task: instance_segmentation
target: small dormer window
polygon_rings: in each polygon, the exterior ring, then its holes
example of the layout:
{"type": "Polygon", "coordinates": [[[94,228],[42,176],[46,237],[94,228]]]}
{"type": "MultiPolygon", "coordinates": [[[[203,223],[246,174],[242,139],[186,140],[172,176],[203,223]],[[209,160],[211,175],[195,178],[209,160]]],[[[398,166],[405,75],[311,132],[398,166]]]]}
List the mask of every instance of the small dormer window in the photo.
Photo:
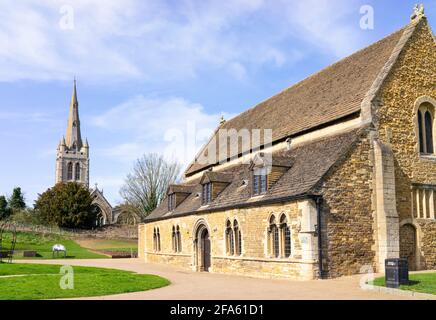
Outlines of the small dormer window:
{"type": "Polygon", "coordinates": [[[171,211],[175,209],[176,205],[176,195],[177,194],[173,193],[169,195],[168,196],[168,210],[171,211]]]}
{"type": "Polygon", "coordinates": [[[256,195],[262,194],[266,192],[267,190],[267,174],[265,169],[263,168],[258,168],[254,170],[253,171],[253,194],[256,195]]]}
{"type": "Polygon", "coordinates": [[[202,185],[202,203],[203,205],[211,202],[212,200],[212,183],[209,182],[202,185]]]}

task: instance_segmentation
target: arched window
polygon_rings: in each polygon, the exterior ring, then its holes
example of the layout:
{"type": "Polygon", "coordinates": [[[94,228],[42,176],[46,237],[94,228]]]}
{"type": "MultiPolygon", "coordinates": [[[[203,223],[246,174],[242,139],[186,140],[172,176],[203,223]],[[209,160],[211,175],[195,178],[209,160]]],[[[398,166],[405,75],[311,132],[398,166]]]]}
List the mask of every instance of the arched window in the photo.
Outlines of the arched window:
{"type": "Polygon", "coordinates": [[[235,247],[234,251],[237,256],[241,255],[242,247],[241,238],[241,234],[237,220],[234,220],[233,228],[235,243],[235,247]]]}
{"type": "Polygon", "coordinates": [[[228,220],[226,223],[226,251],[228,255],[233,255],[234,253],[234,238],[231,222],[228,220]]]}
{"type": "Polygon", "coordinates": [[[161,251],[161,246],[160,233],[159,228],[157,228],[157,251],[161,251]]]}
{"type": "Polygon", "coordinates": [[[425,114],[425,132],[427,152],[431,154],[434,153],[433,140],[433,120],[430,111],[426,111],[425,114]]]}
{"type": "Polygon", "coordinates": [[[182,250],[182,246],[181,235],[179,226],[177,226],[176,229],[176,238],[177,248],[177,252],[181,252],[182,250]]]}
{"type": "Polygon", "coordinates": [[[76,163],[75,166],[75,179],[76,181],[80,181],[80,163],[76,163]]]}
{"type": "Polygon", "coordinates": [[[155,252],[159,252],[161,250],[160,239],[160,234],[159,229],[157,226],[155,229],[154,227],[153,238],[153,248],[155,252]]]}
{"type": "Polygon", "coordinates": [[[157,249],[157,231],[155,227],[153,230],[153,249],[156,253],[157,249]]]}
{"type": "Polygon", "coordinates": [[[427,154],[434,154],[435,137],[434,133],[435,123],[434,125],[435,117],[435,109],[433,105],[427,102],[422,104],[419,108],[417,113],[419,141],[419,149],[420,153],[427,154]]]}
{"type": "Polygon", "coordinates": [[[420,110],[418,110],[418,115],[417,113],[418,121],[419,139],[419,149],[421,153],[424,153],[424,141],[422,117],[422,114],[420,110]]]}
{"type": "Polygon", "coordinates": [[[70,161],[67,165],[67,180],[69,180],[69,181],[73,179],[73,165],[70,161]]]}
{"type": "Polygon", "coordinates": [[[268,233],[269,253],[272,256],[278,258],[280,253],[279,244],[279,232],[278,228],[276,224],[275,216],[271,216],[269,223],[268,233]]]}
{"type": "Polygon", "coordinates": [[[288,258],[291,254],[291,237],[290,228],[287,223],[287,220],[286,215],[283,214],[280,219],[280,234],[281,242],[280,240],[281,246],[281,255],[286,258],[288,258]]]}
{"type": "Polygon", "coordinates": [[[177,243],[175,227],[173,225],[172,230],[172,248],[174,252],[177,252],[177,243]]]}

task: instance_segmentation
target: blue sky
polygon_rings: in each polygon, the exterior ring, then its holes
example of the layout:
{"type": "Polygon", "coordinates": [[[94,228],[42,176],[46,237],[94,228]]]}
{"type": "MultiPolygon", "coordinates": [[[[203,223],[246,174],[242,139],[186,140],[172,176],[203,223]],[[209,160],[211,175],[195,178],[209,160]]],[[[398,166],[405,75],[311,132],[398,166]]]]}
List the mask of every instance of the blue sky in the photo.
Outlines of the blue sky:
{"type": "MultiPolygon", "coordinates": [[[[415,1],[308,0],[304,1],[280,0],[190,1],[92,0],[59,1],[53,0],[0,0],[0,137],[1,141],[0,174],[0,194],[10,195],[13,187],[20,186],[25,191],[27,203],[31,205],[38,194],[54,184],[55,149],[65,130],[73,77],[77,76],[79,104],[83,136],[89,139],[91,158],[91,185],[97,182],[113,205],[121,201],[118,191],[135,160],[144,153],[159,152],[186,165],[205,139],[218,124],[220,116],[231,117],[328,65],[382,38],[407,24],[415,1]],[[365,4],[374,8],[374,29],[360,29],[361,16],[360,9],[365,4]]],[[[422,1],[432,27],[436,28],[436,1],[422,1]]]]}

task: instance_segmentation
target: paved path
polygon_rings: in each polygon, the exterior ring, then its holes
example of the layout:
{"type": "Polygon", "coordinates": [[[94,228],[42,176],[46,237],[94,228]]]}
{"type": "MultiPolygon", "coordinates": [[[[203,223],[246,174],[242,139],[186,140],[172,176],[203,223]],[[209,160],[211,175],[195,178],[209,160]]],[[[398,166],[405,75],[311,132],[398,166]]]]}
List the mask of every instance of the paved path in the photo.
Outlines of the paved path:
{"type": "Polygon", "coordinates": [[[85,299],[103,299],[142,300],[165,299],[171,300],[184,299],[219,299],[239,300],[296,299],[411,299],[415,297],[406,297],[382,293],[361,289],[359,285],[360,276],[343,277],[338,279],[303,281],[277,280],[261,279],[239,276],[205,273],[200,273],[178,269],[167,265],[161,265],[146,263],[138,259],[95,259],[91,260],[62,259],[48,260],[17,261],[46,264],[65,264],[81,266],[90,266],[112,268],[134,271],[139,273],[156,274],[171,280],[171,285],[163,288],[148,291],[89,298],[85,299]]]}

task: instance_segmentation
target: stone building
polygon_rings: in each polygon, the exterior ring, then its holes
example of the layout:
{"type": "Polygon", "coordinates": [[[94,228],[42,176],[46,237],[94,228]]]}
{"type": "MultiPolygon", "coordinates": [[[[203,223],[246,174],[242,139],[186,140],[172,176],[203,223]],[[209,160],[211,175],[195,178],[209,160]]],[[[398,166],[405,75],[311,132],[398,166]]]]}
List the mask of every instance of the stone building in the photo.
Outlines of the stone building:
{"type": "Polygon", "coordinates": [[[275,277],[297,279],[310,279],[348,275],[372,270],[383,272],[385,258],[401,257],[408,258],[410,269],[436,269],[436,224],[435,215],[436,175],[435,130],[436,86],[436,42],[422,9],[416,9],[409,24],[402,29],[309,77],[228,121],[222,121],[218,129],[186,170],[183,182],[169,187],[166,199],[139,226],[139,255],[147,261],[174,265],[194,270],[238,274],[260,277],[275,277]],[[259,128],[263,141],[260,145],[244,144],[242,132],[253,132],[259,128]],[[221,139],[220,132],[233,129],[238,133],[237,140],[221,139]],[[236,152],[225,153],[233,148],[236,152]]]}
{"type": "MultiPolygon", "coordinates": [[[[74,79],[73,90],[71,100],[66,132],[66,136],[62,138],[57,147],[56,162],[55,183],[70,182],[77,182],[82,184],[89,189],[89,171],[90,167],[89,150],[89,145],[87,139],[83,143],[81,132],[79,113],[79,105],[77,97],[76,81],[74,79]]],[[[112,207],[103,194],[103,191],[98,189],[97,186],[90,192],[94,198],[94,203],[99,209],[98,218],[96,222],[98,226],[115,223],[115,221],[112,207]]]]}

